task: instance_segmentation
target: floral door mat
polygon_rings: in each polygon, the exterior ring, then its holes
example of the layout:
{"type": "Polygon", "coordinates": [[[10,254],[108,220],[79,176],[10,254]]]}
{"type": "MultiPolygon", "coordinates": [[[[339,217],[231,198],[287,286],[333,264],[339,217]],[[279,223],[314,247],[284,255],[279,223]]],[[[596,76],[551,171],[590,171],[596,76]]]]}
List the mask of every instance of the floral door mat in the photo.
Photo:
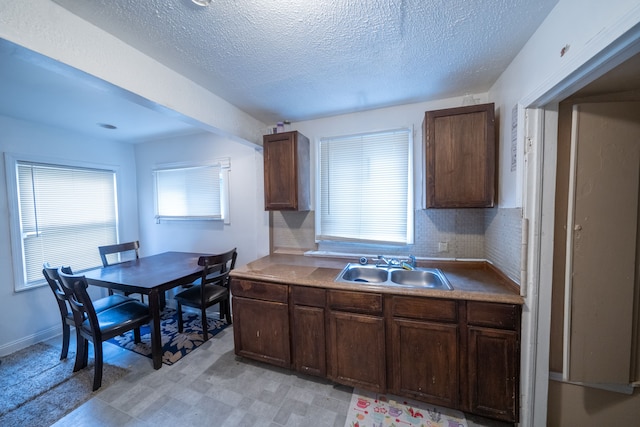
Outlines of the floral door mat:
{"type": "Polygon", "coordinates": [[[345,427],[409,427],[413,426],[420,427],[467,427],[466,419],[462,412],[392,395],[379,394],[363,390],[354,389],[350,404],[345,427]]]}

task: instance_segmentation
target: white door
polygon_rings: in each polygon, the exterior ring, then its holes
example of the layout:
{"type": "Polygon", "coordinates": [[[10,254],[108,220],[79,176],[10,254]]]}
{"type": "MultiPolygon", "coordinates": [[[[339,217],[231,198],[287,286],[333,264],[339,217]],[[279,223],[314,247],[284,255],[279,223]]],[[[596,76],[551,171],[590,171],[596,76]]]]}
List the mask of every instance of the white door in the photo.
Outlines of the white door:
{"type": "Polygon", "coordinates": [[[633,370],[632,353],[633,333],[634,291],[636,284],[636,271],[638,228],[638,203],[640,168],[640,102],[610,102],[575,105],[573,112],[571,174],[567,228],[567,287],[565,315],[568,321],[565,326],[565,342],[569,347],[565,353],[565,376],[572,381],[597,384],[629,384],[633,370]]]}

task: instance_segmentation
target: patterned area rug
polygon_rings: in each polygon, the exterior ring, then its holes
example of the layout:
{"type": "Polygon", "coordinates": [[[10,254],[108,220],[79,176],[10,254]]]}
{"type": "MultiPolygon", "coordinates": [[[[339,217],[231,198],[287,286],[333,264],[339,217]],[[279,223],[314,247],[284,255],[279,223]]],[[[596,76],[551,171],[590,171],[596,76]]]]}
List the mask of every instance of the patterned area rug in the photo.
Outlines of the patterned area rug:
{"type": "Polygon", "coordinates": [[[392,395],[386,395],[362,390],[354,389],[345,426],[348,427],[467,427],[466,419],[462,412],[392,395]]]}
{"type": "MultiPolygon", "coordinates": [[[[199,314],[183,311],[184,328],[182,333],[178,333],[177,313],[175,309],[166,307],[161,314],[161,329],[163,353],[162,360],[164,364],[171,365],[195,349],[203,343],[202,326],[199,314]]],[[[141,329],[141,343],[136,344],[134,341],[133,330],[107,341],[121,347],[151,358],[151,338],[149,325],[144,325],[141,329]]],[[[214,336],[228,326],[226,321],[214,319],[207,317],[209,339],[214,336]]]]}
{"type": "Polygon", "coordinates": [[[41,427],[49,426],[82,404],[129,372],[123,368],[106,363],[103,367],[102,387],[95,392],[92,391],[94,370],[92,357],[90,357],[88,367],[74,373],[75,352],[70,349],[67,360],[59,360],[60,349],[43,343],[39,343],[1,358],[0,359],[0,426],[41,427]]]}

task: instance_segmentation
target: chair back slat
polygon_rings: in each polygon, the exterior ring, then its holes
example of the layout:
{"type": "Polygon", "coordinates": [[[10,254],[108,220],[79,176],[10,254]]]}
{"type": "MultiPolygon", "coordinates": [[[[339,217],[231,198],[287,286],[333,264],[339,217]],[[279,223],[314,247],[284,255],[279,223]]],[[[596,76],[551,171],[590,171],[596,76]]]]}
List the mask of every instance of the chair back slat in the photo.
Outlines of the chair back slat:
{"type": "Polygon", "coordinates": [[[202,273],[201,284],[205,285],[210,283],[221,282],[217,284],[228,288],[228,275],[235,267],[237,254],[236,248],[235,248],[227,252],[221,254],[209,256],[201,256],[198,261],[198,265],[205,267],[202,273]],[[224,280],[218,276],[218,273],[227,273],[224,278],[224,280]],[[216,277],[211,278],[212,274],[216,277]]]}
{"type": "Polygon", "coordinates": [[[103,266],[104,267],[124,261],[120,258],[118,258],[117,262],[109,262],[109,258],[114,258],[108,255],[118,255],[119,257],[124,253],[128,252],[133,251],[135,255],[135,259],[139,259],[139,242],[138,240],[130,242],[122,243],[111,245],[107,245],[98,247],[98,248],[103,266]]]}
{"type": "Polygon", "coordinates": [[[91,299],[87,292],[88,284],[84,275],[75,275],[66,273],[59,268],[58,274],[66,291],[71,293],[70,297],[68,301],[77,325],[81,324],[88,319],[91,328],[95,330],[99,331],[97,315],[91,299]]]}
{"type": "MultiPolygon", "coordinates": [[[[71,293],[66,291],[66,289],[62,286],[58,272],[58,268],[51,267],[49,263],[45,263],[43,266],[43,274],[58,303],[61,315],[65,316],[71,313],[68,305],[68,301],[71,293]]],[[[64,271],[72,274],[70,267],[60,267],[64,271]]]]}

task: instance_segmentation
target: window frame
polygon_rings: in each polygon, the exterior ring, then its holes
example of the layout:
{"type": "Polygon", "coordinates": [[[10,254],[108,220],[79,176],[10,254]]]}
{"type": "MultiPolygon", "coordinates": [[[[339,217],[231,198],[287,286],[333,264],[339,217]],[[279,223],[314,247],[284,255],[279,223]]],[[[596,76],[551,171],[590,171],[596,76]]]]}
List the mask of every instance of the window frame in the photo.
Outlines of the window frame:
{"type": "MultiPolygon", "coordinates": [[[[401,127],[353,133],[348,133],[317,138],[315,146],[316,156],[315,166],[316,170],[315,176],[316,180],[315,188],[316,192],[315,238],[316,243],[335,243],[370,244],[389,246],[405,246],[414,244],[415,240],[414,219],[415,194],[414,189],[414,130],[412,125],[401,127]],[[364,136],[389,134],[398,132],[406,132],[407,136],[407,182],[406,231],[405,240],[360,239],[347,237],[331,236],[322,233],[322,162],[321,145],[323,141],[332,139],[357,138],[364,136]]],[[[386,189],[382,189],[380,194],[383,195],[386,189]]]]}
{"type": "MultiPolygon", "coordinates": [[[[25,258],[20,211],[20,202],[18,192],[18,164],[25,163],[48,165],[55,167],[74,169],[96,170],[112,172],[114,176],[114,199],[116,242],[119,241],[120,228],[119,189],[118,183],[121,176],[119,166],[85,161],[80,161],[65,159],[43,155],[26,154],[5,152],[5,173],[7,189],[7,199],[9,211],[9,219],[11,254],[14,277],[13,284],[15,292],[22,292],[48,285],[44,277],[28,284],[27,280],[25,258]]],[[[96,247],[96,258],[98,262],[95,267],[101,266],[99,255],[96,247]]]]}
{"type": "Polygon", "coordinates": [[[230,173],[231,167],[229,158],[221,158],[213,161],[197,162],[184,162],[159,164],[153,170],[153,180],[154,190],[153,194],[154,200],[154,217],[157,223],[168,220],[172,221],[176,220],[191,221],[221,221],[226,225],[230,224],[230,210],[229,206],[230,196],[230,173]],[[206,168],[211,167],[220,167],[219,176],[220,181],[219,190],[219,195],[220,215],[201,215],[197,216],[189,215],[164,215],[159,212],[159,197],[158,174],[164,172],[206,168]]]}

